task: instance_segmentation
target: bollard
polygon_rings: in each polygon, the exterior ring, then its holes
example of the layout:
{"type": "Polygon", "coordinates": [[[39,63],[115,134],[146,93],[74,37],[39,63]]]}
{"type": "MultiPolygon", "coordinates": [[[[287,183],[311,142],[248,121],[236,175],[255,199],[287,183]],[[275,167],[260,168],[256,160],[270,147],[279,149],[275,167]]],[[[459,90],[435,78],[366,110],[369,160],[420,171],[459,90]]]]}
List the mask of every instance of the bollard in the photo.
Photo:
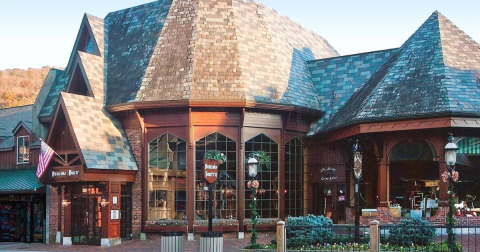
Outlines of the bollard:
{"type": "Polygon", "coordinates": [[[220,232],[207,232],[205,233],[201,233],[200,242],[200,252],[223,252],[223,234],[220,232]]]}
{"type": "Polygon", "coordinates": [[[184,241],[183,232],[161,232],[161,251],[164,252],[183,252],[183,245],[184,241]]]}
{"type": "Polygon", "coordinates": [[[277,223],[277,252],[286,252],[286,234],[285,223],[284,221],[280,221],[278,222],[277,223]]]}
{"type": "Polygon", "coordinates": [[[370,251],[372,252],[376,252],[380,251],[379,244],[380,240],[379,229],[379,221],[375,220],[374,220],[370,222],[370,251]]]}

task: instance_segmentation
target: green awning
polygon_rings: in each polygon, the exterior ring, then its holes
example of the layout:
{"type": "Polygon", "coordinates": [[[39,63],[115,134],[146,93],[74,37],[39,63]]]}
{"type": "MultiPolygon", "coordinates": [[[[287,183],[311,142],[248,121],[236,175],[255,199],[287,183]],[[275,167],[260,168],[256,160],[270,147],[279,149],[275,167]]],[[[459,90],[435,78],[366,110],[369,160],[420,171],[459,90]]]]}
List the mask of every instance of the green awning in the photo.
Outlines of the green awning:
{"type": "Polygon", "coordinates": [[[35,169],[30,169],[26,170],[0,170],[0,194],[11,193],[34,193],[39,192],[44,190],[44,185],[38,182],[35,169]]]}
{"type": "Polygon", "coordinates": [[[472,137],[467,137],[463,138],[456,143],[459,149],[457,152],[457,153],[468,154],[480,154],[480,138],[472,137]]]}

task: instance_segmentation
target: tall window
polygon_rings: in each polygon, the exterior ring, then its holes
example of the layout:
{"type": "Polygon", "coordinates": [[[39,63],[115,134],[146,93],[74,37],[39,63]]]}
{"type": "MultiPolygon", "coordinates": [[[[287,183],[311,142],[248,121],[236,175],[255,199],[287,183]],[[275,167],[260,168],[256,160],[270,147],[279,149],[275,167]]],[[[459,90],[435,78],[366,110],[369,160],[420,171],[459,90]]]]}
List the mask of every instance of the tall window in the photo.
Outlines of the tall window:
{"type": "Polygon", "coordinates": [[[17,164],[20,164],[29,163],[29,137],[27,136],[20,136],[18,137],[17,138],[17,164]]]}
{"type": "Polygon", "coordinates": [[[285,205],[286,215],[289,216],[296,217],[304,215],[303,207],[304,203],[304,160],[303,143],[296,137],[286,143],[285,148],[285,205]]]}
{"type": "MultiPolygon", "coordinates": [[[[279,181],[278,172],[278,144],[264,134],[261,134],[245,142],[245,156],[246,158],[245,163],[247,163],[248,157],[251,152],[261,151],[265,151],[267,155],[269,155],[271,159],[271,164],[269,168],[259,165],[256,179],[259,181],[259,190],[257,194],[257,211],[259,215],[259,218],[278,218],[278,202],[279,194],[278,179],[279,181]]],[[[251,211],[249,207],[252,199],[251,191],[246,189],[245,196],[245,217],[250,219],[251,211]]],[[[247,170],[245,169],[245,185],[250,178],[247,170]]]]}
{"type": "Polygon", "coordinates": [[[166,133],[149,142],[148,163],[148,220],[177,220],[186,219],[186,142],[170,133],[166,133]]]}
{"type": "Polygon", "coordinates": [[[217,150],[226,155],[227,161],[219,166],[219,172],[217,180],[214,185],[212,203],[213,203],[212,214],[215,219],[234,219],[237,217],[236,208],[237,192],[236,173],[237,161],[236,157],[237,145],[235,141],[216,132],[196,141],[195,160],[196,171],[195,180],[195,220],[204,220],[208,219],[208,191],[204,190],[207,185],[203,177],[202,169],[204,153],[208,150],[217,150]]]}

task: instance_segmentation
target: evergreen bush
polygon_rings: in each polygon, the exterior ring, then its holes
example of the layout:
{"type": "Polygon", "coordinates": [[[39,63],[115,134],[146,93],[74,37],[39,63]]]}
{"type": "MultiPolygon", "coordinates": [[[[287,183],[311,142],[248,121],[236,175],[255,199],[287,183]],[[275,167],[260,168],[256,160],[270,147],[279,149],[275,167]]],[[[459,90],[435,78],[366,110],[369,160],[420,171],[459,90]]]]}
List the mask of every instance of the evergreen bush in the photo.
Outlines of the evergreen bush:
{"type": "Polygon", "coordinates": [[[405,219],[401,220],[399,227],[391,228],[390,231],[390,235],[388,240],[390,244],[405,246],[418,245],[427,245],[434,241],[435,235],[435,227],[429,222],[420,218],[414,218],[412,219],[405,219]]]}
{"type": "Polygon", "coordinates": [[[287,222],[288,227],[287,232],[287,248],[294,248],[309,247],[312,245],[321,245],[325,243],[331,243],[334,237],[333,228],[333,224],[332,220],[328,218],[323,216],[307,215],[308,216],[294,217],[288,217],[287,222]]]}

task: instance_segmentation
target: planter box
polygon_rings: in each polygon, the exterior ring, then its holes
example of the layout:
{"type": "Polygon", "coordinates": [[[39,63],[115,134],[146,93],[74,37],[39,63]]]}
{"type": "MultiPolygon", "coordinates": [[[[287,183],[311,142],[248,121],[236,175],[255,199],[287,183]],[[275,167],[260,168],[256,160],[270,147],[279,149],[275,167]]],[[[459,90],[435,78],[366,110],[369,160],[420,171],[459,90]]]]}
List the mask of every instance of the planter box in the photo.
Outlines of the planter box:
{"type": "Polygon", "coordinates": [[[164,231],[177,232],[187,232],[187,226],[172,226],[164,225],[166,226],[160,225],[156,225],[158,226],[145,226],[144,231],[147,233],[155,233],[164,231]]]}
{"type": "MultiPolygon", "coordinates": [[[[276,231],[276,224],[257,224],[256,227],[256,231],[276,231]]],[[[249,232],[252,227],[251,223],[246,225],[244,225],[245,229],[243,229],[247,232],[249,232]]]]}
{"type": "MultiPolygon", "coordinates": [[[[212,226],[212,231],[215,232],[238,232],[239,228],[238,224],[236,225],[217,226],[212,226]]],[[[194,233],[201,233],[208,232],[208,226],[194,226],[194,233]]]]}

